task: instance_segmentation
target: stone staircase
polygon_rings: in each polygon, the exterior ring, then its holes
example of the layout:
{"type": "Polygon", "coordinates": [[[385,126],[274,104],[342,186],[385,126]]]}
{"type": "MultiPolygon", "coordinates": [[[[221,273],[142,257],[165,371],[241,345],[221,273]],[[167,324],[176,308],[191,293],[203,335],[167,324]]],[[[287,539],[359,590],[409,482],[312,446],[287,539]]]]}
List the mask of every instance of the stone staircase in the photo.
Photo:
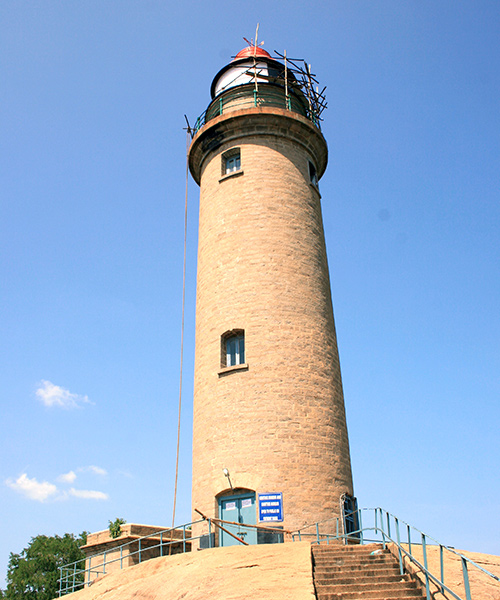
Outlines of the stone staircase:
{"type": "Polygon", "coordinates": [[[383,550],[382,545],[377,544],[344,546],[331,544],[312,546],[314,582],[317,600],[420,600],[425,599],[425,594],[417,582],[411,579],[409,575],[401,575],[397,559],[387,550],[383,550]]]}

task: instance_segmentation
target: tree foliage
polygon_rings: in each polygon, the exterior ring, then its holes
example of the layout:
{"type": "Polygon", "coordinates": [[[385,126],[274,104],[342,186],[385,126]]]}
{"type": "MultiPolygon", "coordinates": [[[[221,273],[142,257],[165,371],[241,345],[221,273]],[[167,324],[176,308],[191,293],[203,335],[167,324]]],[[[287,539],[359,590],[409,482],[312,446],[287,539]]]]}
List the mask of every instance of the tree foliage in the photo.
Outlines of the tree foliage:
{"type": "Polygon", "coordinates": [[[114,522],[110,521],[109,522],[109,527],[110,537],[114,539],[119,538],[122,532],[121,527],[121,525],[126,524],[126,520],[125,520],[121,518],[117,518],[114,522]]]}
{"type": "Polygon", "coordinates": [[[86,558],[80,547],[86,543],[86,532],[77,537],[72,534],[65,534],[61,537],[56,535],[52,537],[41,535],[32,538],[27,547],[20,554],[10,553],[7,575],[7,588],[0,597],[9,600],[19,600],[23,599],[32,600],[52,600],[58,596],[59,567],[86,558]]]}

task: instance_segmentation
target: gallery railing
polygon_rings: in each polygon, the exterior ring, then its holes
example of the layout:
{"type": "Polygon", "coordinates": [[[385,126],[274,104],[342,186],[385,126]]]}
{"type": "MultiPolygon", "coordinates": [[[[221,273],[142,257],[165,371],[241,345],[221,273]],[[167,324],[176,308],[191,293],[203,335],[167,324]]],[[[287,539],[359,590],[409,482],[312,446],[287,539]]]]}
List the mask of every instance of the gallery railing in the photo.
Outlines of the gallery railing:
{"type": "Polygon", "coordinates": [[[209,121],[221,115],[248,108],[259,107],[272,107],[285,109],[299,114],[310,120],[320,130],[320,118],[316,111],[310,106],[302,93],[286,93],[284,86],[268,83],[264,83],[255,88],[251,83],[231,88],[221,93],[212,101],[208,107],[197,119],[191,130],[193,136],[209,121]]]}

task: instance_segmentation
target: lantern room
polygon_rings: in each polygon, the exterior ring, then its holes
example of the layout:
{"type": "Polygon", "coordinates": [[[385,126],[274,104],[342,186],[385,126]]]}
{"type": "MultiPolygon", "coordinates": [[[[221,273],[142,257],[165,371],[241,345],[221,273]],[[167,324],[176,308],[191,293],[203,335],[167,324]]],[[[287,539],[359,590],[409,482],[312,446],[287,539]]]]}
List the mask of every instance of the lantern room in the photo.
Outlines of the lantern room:
{"type": "Polygon", "coordinates": [[[274,57],[261,47],[250,45],[238,53],[229,64],[223,67],[216,75],[211,86],[211,101],[206,111],[198,119],[194,128],[194,133],[208,121],[225,113],[253,107],[269,107],[284,108],[297,113],[309,119],[319,128],[320,116],[326,105],[324,89],[320,94],[317,81],[311,73],[308,65],[302,60],[291,60],[276,52],[274,57]]]}

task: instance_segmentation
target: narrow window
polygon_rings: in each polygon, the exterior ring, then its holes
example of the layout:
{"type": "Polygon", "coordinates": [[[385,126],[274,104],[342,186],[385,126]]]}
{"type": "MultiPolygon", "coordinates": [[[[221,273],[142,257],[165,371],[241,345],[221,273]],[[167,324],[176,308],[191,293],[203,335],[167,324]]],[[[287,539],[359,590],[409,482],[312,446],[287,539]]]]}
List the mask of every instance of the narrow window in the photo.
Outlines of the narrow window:
{"type": "Polygon", "coordinates": [[[240,148],[235,148],[237,149],[232,149],[226,152],[222,155],[222,175],[230,174],[241,170],[241,161],[240,148]]]}
{"type": "Polygon", "coordinates": [[[223,335],[221,339],[221,365],[223,368],[245,364],[245,355],[244,330],[233,330],[223,335]]]}
{"type": "Polygon", "coordinates": [[[309,161],[309,171],[310,181],[313,185],[318,186],[318,178],[316,169],[312,162],[309,161]]]}

